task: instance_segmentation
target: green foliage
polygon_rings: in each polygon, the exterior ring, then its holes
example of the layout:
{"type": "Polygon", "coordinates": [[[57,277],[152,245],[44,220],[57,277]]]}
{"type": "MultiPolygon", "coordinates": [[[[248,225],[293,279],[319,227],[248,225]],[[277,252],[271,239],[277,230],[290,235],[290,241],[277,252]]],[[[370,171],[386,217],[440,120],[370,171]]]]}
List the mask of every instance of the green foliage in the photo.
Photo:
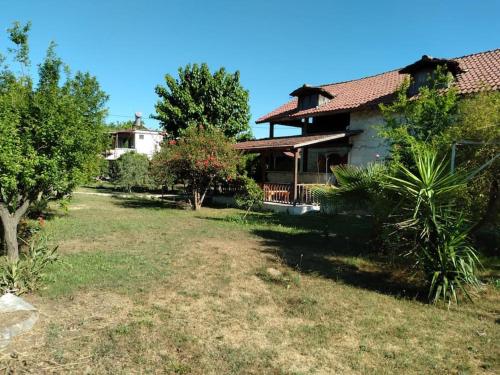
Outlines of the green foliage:
{"type": "Polygon", "coordinates": [[[396,227],[406,235],[398,239],[405,238],[404,247],[416,258],[417,264],[424,273],[429,286],[429,299],[434,302],[440,300],[458,302],[457,290],[461,290],[468,298],[467,286],[477,287],[479,283],[476,274],[478,260],[474,249],[469,245],[468,233],[462,213],[458,209],[458,194],[466,183],[469,176],[461,173],[450,174],[449,166],[444,159],[438,159],[438,152],[430,148],[413,148],[413,157],[416,171],[410,170],[402,164],[399,165],[399,173],[395,176],[387,176],[389,182],[386,187],[397,193],[401,199],[401,208],[396,227]]]}
{"type": "Polygon", "coordinates": [[[135,121],[133,120],[128,120],[126,121],[118,121],[105,124],[105,127],[107,131],[128,130],[133,128],[147,130],[145,124],[141,119],[141,123],[140,126],[135,126],[135,121]]]}
{"type": "Polygon", "coordinates": [[[144,187],[149,185],[149,160],[146,155],[141,154],[134,152],[127,152],[119,157],[116,162],[117,177],[115,183],[130,192],[131,192],[134,187],[144,187]]]}
{"type": "Polygon", "coordinates": [[[385,122],[381,130],[381,135],[390,141],[392,148],[392,155],[396,160],[400,160],[406,163],[410,163],[412,159],[410,149],[414,143],[434,143],[436,137],[440,135],[454,123],[457,114],[458,92],[452,85],[453,76],[442,67],[438,68],[428,79],[427,84],[420,87],[417,96],[409,97],[408,92],[410,81],[406,80],[396,93],[396,100],[388,105],[379,105],[385,122]]]}
{"type": "MultiPolygon", "coordinates": [[[[440,67],[429,79],[428,84],[420,88],[418,95],[411,98],[407,97],[408,81],[398,91],[396,100],[390,105],[382,105],[381,110],[386,122],[380,132],[388,140],[392,147],[392,155],[396,163],[401,162],[409,168],[414,169],[411,148],[432,146],[443,154],[450,151],[452,143],[458,142],[455,164],[457,170],[471,171],[485,164],[499,154],[500,130],[500,92],[492,91],[485,87],[481,93],[459,98],[457,90],[453,85],[453,77],[440,67]],[[480,142],[480,144],[467,144],[467,141],[480,142]]],[[[500,174],[500,161],[499,159],[461,188],[461,201],[466,217],[476,223],[472,231],[475,236],[481,228],[489,227],[493,231],[497,230],[500,217],[500,182],[498,178],[500,174]]]]}
{"type": "Polygon", "coordinates": [[[188,185],[188,189],[193,210],[200,208],[210,185],[217,180],[235,177],[240,161],[240,156],[231,143],[220,130],[213,128],[204,129],[203,127],[189,126],[178,141],[172,140],[163,144],[159,154],[155,159],[155,168],[163,168],[170,173],[177,179],[185,181],[188,185]]]}
{"type": "Polygon", "coordinates": [[[168,160],[169,152],[156,152],[153,157],[150,164],[149,174],[151,181],[156,187],[160,187],[162,190],[168,190],[168,187],[173,185],[175,183],[176,177],[174,173],[169,166],[168,160]]]}
{"type": "Polygon", "coordinates": [[[58,260],[57,247],[52,247],[48,246],[46,237],[37,234],[31,241],[27,253],[16,260],[10,260],[4,257],[0,261],[0,291],[3,293],[10,292],[19,295],[39,289],[46,275],[47,267],[58,260]]]}
{"type": "MultiPolygon", "coordinates": [[[[104,147],[103,121],[105,113],[104,105],[108,96],[101,91],[97,80],[87,73],[78,72],[73,76],[67,74],[65,81],[61,80],[62,61],[56,56],[53,43],[49,48],[45,59],[39,66],[39,82],[35,86],[28,75],[17,76],[6,67],[0,73],[0,150],[0,202],[13,212],[26,200],[36,200],[40,193],[47,197],[57,193],[68,192],[91,175],[97,157],[104,147]]],[[[27,41],[27,33],[22,38],[18,33],[25,33],[29,28],[16,25],[12,41],[21,49],[27,41]]],[[[23,56],[22,63],[27,62],[23,56]]]]}
{"type": "Polygon", "coordinates": [[[389,198],[388,193],[384,186],[386,180],[386,176],[389,170],[387,165],[378,163],[371,163],[364,167],[352,165],[341,165],[332,167],[332,171],[335,176],[338,186],[334,187],[324,186],[318,186],[313,191],[314,195],[319,201],[324,211],[330,213],[335,213],[341,210],[359,209],[370,213],[374,215],[376,229],[380,229],[381,224],[386,218],[393,206],[388,203],[389,198]]]}
{"type": "Polygon", "coordinates": [[[11,28],[7,29],[8,34],[10,39],[14,44],[17,48],[9,48],[8,51],[15,54],[16,60],[23,66],[28,67],[30,63],[29,54],[28,34],[31,28],[31,23],[29,22],[23,26],[18,22],[16,21],[11,28]]]}
{"type": "MultiPolygon", "coordinates": [[[[484,142],[483,144],[465,145],[458,145],[456,155],[456,165],[459,170],[472,170],[492,159],[500,152],[500,92],[485,90],[477,94],[459,101],[457,121],[443,133],[441,142],[444,148],[453,142],[466,140],[467,141],[484,142]]],[[[466,190],[462,196],[462,202],[474,221],[482,220],[491,226],[496,226],[497,232],[500,221],[500,200],[494,196],[498,196],[500,169],[500,160],[496,160],[488,169],[469,182],[466,190]]]]}
{"type": "Polygon", "coordinates": [[[264,193],[260,186],[256,183],[253,179],[246,176],[243,176],[237,179],[241,186],[241,190],[235,195],[235,201],[237,206],[241,208],[246,210],[243,219],[245,219],[248,214],[253,208],[261,206],[263,202],[264,198],[264,193]]]}
{"type": "MultiPolygon", "coordinates": [[[[0,216],[4,230],[9,256],[14,259],[18,257],[18,247],[17,240],[13,234],[20,219],[25,213],[30,204],[40,199],[49,199],[62,196],[69,192],[80,183],[98,174],[97,168],[99,155],[105,148],[106,138],[103,128],[103,124],[106,111],[104,107],[108,97],[100,88],[96,78],[87,73],[78,72],[73,76],[65,66],[65,79],[61,78],[64,63],[55,55],[55,46],[53,42],[49,47],[44,61],[39,65],[37,84],[22,68],[19,74],[13,72],[8,65],[1,67],[0,74],[0,216]]],[[[28,45],[29,24],[22,26],[17,23],[9,30],[10,38],[15,47],[8,51],[14,54],[13,58],[23,67],[29,68],[28,45]]]]}
{"type": "Polygon", "coordinates": [[[249,124],[250,116],[248,100],[249,94],[240,84],[240,75],[238,71],[233,74],[228,73],[223,67],[212,74],[206,64],[192,64],[178,70],[178,80],[169,74],[165,75],[166,86],[158,85],[155,90],[160,99],[156,105],[156,115],[152,117],[159,120],[164,128],[172,138],[178,138],[187,127],[200,125],[217,128],[227,137],[234,137],[244,135],[250,132],[249,124]]]}

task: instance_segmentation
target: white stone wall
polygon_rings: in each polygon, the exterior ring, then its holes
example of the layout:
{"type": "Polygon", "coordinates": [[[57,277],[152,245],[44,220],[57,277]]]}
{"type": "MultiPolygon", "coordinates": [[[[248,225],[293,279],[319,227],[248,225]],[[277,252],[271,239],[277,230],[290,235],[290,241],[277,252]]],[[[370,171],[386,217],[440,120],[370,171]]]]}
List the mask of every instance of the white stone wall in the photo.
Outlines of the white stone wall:
{"type": "Polygon", "coordinates": [[[389,155],[389,148],[385,141],[377,134],[378,132],[377,127],[383,124],[382,116],[378,110],[373,109],[354,112],[351,113],[349,130],[364,130],[361,134],[351,137],[352,148],[349,154],[348,160],[349,164],[358,165],[365,165],[370,162],[381,161],[389,155]]]}

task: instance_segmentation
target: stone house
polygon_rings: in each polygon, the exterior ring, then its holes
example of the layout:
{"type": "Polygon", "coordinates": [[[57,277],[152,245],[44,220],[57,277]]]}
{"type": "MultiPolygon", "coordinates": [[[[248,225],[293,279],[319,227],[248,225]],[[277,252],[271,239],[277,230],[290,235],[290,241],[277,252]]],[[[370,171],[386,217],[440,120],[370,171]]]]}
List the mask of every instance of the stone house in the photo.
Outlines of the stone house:
{"type": "Polygon", "coordinates": [[[267,188],[272,193],[266,194],[267,199],[274,200],[274,191],[284,192],[278,200],[287,203],[307,201],[307,184],[327,183],[331,181],[330,167],[339,164],[365,165],[386,158],[389,154],[388,144],[378,135],[376,126],[384,123],[378,106],[382,103],[389,103],[393,98],[396,91],[407,78],[412,78],[409,95],[416,93],[419,87],[426,84],[428,76],[439,66],[444,65],[454,78],[453,84],[457,87],[460,94],[465,95],[475,93],[483,89],[500,90],[500,49],[450,59],[434,58],[425,55],[419,60],[405,67],[368,77],[347,81],[314,86],[304,85],[290,93],[291,100],[256,120],[258,124],[269,123],[269,138],[238,143],[235,147],[245,152],[260,154],[262,174],[261,180],[266,190],[266,184],[276,185],[267,188]],[[302,135],[286,137],[274,137],[274,125],[282,125],[299,128],[302,135]]]}

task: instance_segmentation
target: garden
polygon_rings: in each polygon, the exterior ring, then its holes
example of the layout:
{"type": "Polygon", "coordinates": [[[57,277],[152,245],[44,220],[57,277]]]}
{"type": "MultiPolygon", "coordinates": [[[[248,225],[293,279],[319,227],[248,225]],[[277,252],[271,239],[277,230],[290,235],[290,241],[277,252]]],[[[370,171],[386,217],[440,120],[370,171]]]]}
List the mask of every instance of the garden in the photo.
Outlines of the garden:
{"type": "Polygon", "coordinates": [[[500,94],[487,89],[469,97],[460,98],[445,67],[432,72],[416,97],[408,97],[409,80],[402,85],[391,103],[379,106],[384,121],[377,130],[391,148],[390,159],[363,166],[342,165],[331,168],[337,184],[313,190],[323,212],[294,217],[261,211],[262,191],[252,178],[256,158],[238,153],[233,143],[250,137],[248,93],[240,84],[239,73],[228,73],[224,68],[212,73],[206,64],[181,67],[177,78],[166,75],[165,86],[157,85],[156,118],[168,135],[152,159],[130,151],[111,164],[101,157],[109,142],[109,129],[125,124],[105,125],[107,96],[94,76],[81,72],[71,73],[50,44],[35,81],[29,73],[28,25],[14,24],[8,32],[14,47],[8,50],[17,68],[6,66],[0,71],[0,202],[1,292],[20,296],[37,308],[38,323],[22,335],[4,334],[9,344],[1,353],[0,368],[7,373],[26,372],[127,373],[137,371],[149,373],[261,373],[292,374],[319,373],[497,373],[500,365],[498,227],[500,94]],[[218,183],[238,185],[234,208],[218,207],[210,198],[218,183]]]}
{"type": "Polygon", "coordinates": [[[143,198],[124,198],[92,194],[101,190],[86,188],[77,191],[67,211],[56,206],[44,223],[44,231],[58,247],[59,260],[46,271],[44,287],[36,293],[22,296],[41,311],[40,318],[32,331],[17,337],[2,355],[2,368],[16,371],[113,373],[132,372],[140,368],[145,372],[186,373],[352,373],[494,373],[498,370],[499,335],[497,311],[500,293],[492,281],[499,276],[485,259],[481,278],[489,283],[475,302],[452,307],[428,305],[426,290],[418,288],[412,280],[412,274],[392,265],[388,257],[368,250],[370,227],[363,217],[312,215],[308,218],[251,212],[244,223],[239,220],[242,210],[206,207],[200,211],[173,208],[171,203],[143,198]]]}

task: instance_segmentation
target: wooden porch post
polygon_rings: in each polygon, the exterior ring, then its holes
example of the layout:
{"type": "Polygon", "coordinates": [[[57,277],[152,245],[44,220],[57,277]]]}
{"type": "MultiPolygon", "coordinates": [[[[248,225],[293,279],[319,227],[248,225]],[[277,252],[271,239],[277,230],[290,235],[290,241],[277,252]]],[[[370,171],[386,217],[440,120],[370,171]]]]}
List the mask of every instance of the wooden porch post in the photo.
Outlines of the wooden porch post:
{"type": "Polygon", "coordinates": [[[297,187],[298,183],[298,179],[299,159],[299,154],[301,149],[298,149],[294,150],[294,165],[293,186],[293,204],[295,205],[297,204],[298,194],[297,187]]]}
{"type": "Polygon", "coordinates": [[[269,138],[274,138],[274,123],[270,123],[269,126],[269,138]]]}

